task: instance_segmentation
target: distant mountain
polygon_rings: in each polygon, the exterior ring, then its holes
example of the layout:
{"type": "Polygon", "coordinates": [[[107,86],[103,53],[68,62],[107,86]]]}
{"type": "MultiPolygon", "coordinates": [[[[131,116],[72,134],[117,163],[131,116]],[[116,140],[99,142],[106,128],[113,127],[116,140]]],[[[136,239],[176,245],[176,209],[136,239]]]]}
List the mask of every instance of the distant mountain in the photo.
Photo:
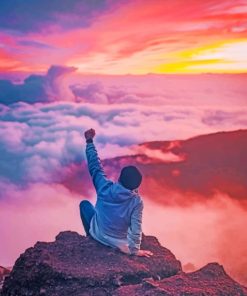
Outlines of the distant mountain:
{"type": "MultiPolygon", "coordinates": [[[[172,191],[180,193],[185,196],[188,195],[201,199],[210,198],[218,191],[240,201],[247,202],[247,130],[239,130],[230,132],[222,132],[194,137],[187,140],[167,141],[159,141],[147,142],[137,145],[136,152],[130,156],[124,156],[106,159],[102,161],[108,177],[117,180],[119,174],[122,167],[130,164],[138,166],[143,175],[143,181],[139,191],[149,197],[158,202],[165,204],[176,202],[176,199],[171,199],[169,195],[172,191]]],[[[87,169],[86,164],[72,164],[69,173],[62,182],[71,190],[76,191],[86,196],[91,192],[92,186],[87,169]]],[[[186,198],[178,203],[187,203],[186,198]]]]}
{"type": "Polygon", "coordinates": [[[223,132],[195,137],[187,140],[175,141],[159,141],[142,143],[138,147],[136,155],[130,156],[119,157],[112,159],[108,159],[103,162],[108,172],[116,177],[119,172],[124,165],[131,164],[138,166],[145,177],[141,186],[141,190],[145,195],[162,203],[170,203],[169,196],[165,195],[169,192],[174,191],[184,194],[191,194],[201,198],[211,198],[215,192],[219,191],[228,195],[232,198],[242,201],[246,201],[247,197],[247,130],[240,130],[231,132],[223,132]]]}

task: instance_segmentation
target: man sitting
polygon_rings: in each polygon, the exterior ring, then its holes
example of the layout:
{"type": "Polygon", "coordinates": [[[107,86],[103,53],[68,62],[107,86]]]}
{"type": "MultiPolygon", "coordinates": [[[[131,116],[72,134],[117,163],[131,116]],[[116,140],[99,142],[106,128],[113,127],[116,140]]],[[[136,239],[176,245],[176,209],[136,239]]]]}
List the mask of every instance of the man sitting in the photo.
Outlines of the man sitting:
{"type": "Polygon", "coordinates": [[[84,134],[86,141],[86,154],[89,172],[91,176],[97,195],[97,201],[95,207],[87,200],[83,200],[80,204],[80,214],[86,235],[90,235],[96,240],[104,244],[118,249],[127,254],[148,257],[154,254],[147,250],[140,250],[142,235],[142,223],[143,201],[138,193],[138,189],[142,180],[142,176],[138,169],[134,166],[127,166],[122,169],[119,178],[115,183],[107,178],[96,150],[93,140],[95,133],[95,129],[89,129],[84,134]]]}

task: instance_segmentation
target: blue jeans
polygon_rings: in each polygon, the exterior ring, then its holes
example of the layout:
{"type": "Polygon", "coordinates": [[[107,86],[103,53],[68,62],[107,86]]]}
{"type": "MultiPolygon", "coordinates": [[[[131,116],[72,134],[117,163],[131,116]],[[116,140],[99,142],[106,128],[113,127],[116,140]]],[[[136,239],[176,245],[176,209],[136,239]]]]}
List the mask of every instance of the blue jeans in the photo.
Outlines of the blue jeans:
{"type": "Polygon", "coordinates": [[[95,209],[93,205],[88,200],[84,200],[80,202],[80,215],[85,232],[87,236],[90,235],[89,232],[90,227],[90,223],[92,218],[95,213],[95,209]]]}

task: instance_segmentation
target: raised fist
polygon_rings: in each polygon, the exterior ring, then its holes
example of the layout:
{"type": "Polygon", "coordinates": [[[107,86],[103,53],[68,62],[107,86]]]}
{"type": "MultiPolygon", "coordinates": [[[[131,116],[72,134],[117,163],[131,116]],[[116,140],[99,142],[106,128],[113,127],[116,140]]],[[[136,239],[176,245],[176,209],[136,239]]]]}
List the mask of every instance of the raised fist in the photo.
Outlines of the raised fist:
{"type": "Polygon", "coordinates": [[[91,128],[91,129],[88,130],[84,132],[84,137],[85,135],[86,140],[91,139],[93,139],[95,135],[95,130],[91,128]]]}

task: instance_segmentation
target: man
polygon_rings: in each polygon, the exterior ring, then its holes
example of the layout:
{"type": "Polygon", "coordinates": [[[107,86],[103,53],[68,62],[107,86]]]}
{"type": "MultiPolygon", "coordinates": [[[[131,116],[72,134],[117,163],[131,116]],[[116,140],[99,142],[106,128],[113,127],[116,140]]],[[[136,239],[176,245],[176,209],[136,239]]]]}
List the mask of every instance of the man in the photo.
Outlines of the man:
{"type": "Polygon", "coordinates": [[[93,140],[95,133],[95,129],[89,129],[84,134],[86,141],[86,154],[89,172],[92,178],[93,183],[97,193],[97,200],[95,208],[88,200],[83,200],[80,204],[80,213],[82,221],[86,234],[91,236],[96,240],[104,244],[118,249],[127,254],[141,256],[149,257],[154,254],[147,250],[140,250],[142,235],[142,223],[143,201],[137,192],[142,180],[142,176],[138,169],[134,166],[128,166],[123,168],[119,177],[118,182],[114,183],[106,177],[100,160],[97,153],[93,140]]]}

